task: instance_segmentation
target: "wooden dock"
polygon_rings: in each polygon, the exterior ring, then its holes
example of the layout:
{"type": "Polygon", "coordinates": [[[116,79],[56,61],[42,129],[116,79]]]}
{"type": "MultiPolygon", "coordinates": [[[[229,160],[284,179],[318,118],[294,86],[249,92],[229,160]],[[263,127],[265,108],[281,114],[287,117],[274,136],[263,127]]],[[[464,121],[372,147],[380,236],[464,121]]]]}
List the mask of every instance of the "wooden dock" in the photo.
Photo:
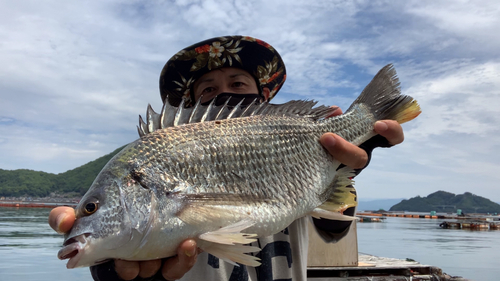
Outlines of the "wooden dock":
{"type": "Polygon", "coordinates": [[[359,254],[358,259],[359,261],[357,266],[323,267],[308,267],[307,274],[307,281],[333,281],[338,280],[361,281],[367,280],[376,281],[388,280],[395,281],[404,280],[425,281],[435,280],[464,281],[469,280],[456,276],[451,276],[445,273],[438,267],[428,265],[424,265],[412,260],[403,260],[390,258],[386,258],[363,254],[359,254]]]}

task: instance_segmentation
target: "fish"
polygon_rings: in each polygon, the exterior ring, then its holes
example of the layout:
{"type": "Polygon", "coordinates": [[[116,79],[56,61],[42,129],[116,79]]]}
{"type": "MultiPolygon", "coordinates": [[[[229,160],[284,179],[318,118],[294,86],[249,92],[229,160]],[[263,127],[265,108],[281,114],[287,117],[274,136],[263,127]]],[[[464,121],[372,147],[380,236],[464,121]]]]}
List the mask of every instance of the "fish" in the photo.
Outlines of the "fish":
{"type": "Polygon", "coordinates": [[[355,145],[359,145],[376,135],[373,128],[377,120],[391,119],[403,123],[416,118],[421,112],[419,104],[412,97],[401,94],[400,83],[393,65],[389,64],[380,70],[343,115],[330,117],[337,108],[323,105],[317,106],[315,101],[292,101],[282,104],[254,102],[247,106],[235,106],[208,104],[185,108],[182,103],[177,107],[164,103],[161,113],[156,113],[149,104],[145,120],[141,116],[138,128],[140,138],[126,146],[106,164],[75,208],[76,220],[70,232],[66,234],[63,246],[58,253],[59,259],[68,259],[67,268],[91,266],[113,259],[137,261],[150,260],[174,256],[178,245],[187,238],[196,239],[198,248],[230,263],[260,266],[259,259],[249,253],[258,252],[259,248],[248,244],[256,240],[282,231],[296,219],[306,216],[339,220],[352,220],[353,217],[341,214],[345,209],[358,205],[352,179],[354,171],[333,158],[318,141],[325,132],[334,132],[355,145]]]}

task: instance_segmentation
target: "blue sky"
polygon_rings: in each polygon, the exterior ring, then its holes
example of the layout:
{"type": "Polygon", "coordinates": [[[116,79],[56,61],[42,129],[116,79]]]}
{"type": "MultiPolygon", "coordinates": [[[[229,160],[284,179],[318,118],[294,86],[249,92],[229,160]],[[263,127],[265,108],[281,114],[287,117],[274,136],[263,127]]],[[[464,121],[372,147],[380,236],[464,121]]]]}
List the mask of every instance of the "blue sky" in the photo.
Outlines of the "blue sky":
{"type": "Polygon", "coordinates": [[[355,181],[361,199],[392,198],[407,198],[419,195],[425,196],[439,189],[458,194],[467,191],[500,202],[498,184],[500,177],[500,110],[500,4],[492,1],[428,1],[281,1],[40,1],[0,1],[0,138],[0,169],[28,169],[59,173],[75,168],[103,155],[137,138],[136,126],[139,113],[144,115],[148,102],[157,110],[161,107],[158,86],[159,74],[165,62],[180,49],[202,40],[216,36],[240,34],[256,37],[273,45],[281,54],[287,66],[288,80],[274,101],[279,103],[294,99],[314,99],[324,104],[347,108],[379,69],[390,62],[394,64],[401,81],[403,93],[413,96],[421,105],[423,112],[417,119],[404,125],[405,143],[390,149],[378,149],[374,153],[371,165],[355,181]]]}

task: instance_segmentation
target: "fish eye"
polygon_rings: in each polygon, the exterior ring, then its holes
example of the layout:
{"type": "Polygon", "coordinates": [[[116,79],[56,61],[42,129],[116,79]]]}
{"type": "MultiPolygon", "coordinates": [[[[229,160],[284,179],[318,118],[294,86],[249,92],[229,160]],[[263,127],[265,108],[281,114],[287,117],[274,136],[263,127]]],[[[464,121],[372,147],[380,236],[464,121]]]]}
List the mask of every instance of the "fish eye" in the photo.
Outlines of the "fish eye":
{"type": "Polygon", "coordinates": [[[98,203],[96,202],[87,202],[84,207],[84,211],[85,215],[90,215],[97,211],[98,207],[98,203]]]}

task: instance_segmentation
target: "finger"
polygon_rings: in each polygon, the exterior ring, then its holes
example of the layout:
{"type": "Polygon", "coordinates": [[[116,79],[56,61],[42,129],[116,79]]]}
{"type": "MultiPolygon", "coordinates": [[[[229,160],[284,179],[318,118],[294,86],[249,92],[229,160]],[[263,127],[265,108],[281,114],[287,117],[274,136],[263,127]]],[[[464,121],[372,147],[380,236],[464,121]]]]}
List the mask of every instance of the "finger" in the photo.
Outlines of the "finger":
{"type": "Polygon", "coordinates": [[[381,135],[387,139],[391,145],[396,145],[403,142],[404,140],[404,135],[402,127],[397,121],[391,120],[381,120],[383,121],[378,121],[375,123],[374,128],[375,132],[381,135]]]}
{"type": "Polygon", "coordinates": [[[196,261],[197,255],[197,251],[196,242],[193,240],[186,240],[177,248],[177,256],[168,259],[165,263],[162,269],[162,274],[165,279],[170,280],[174,280],[182,278],[194,265],[196,261]]]}
{"type": "Polygon", "coordinates": [[[140,269],[140,267],[139,262],[131,261],[119,260],[115,260],[115,270],[119,277],[124,280],[131,280],[137,277],[139,273],[140,269]]]}
{"type": "Polygon", "coordinates": [[[160,270],[162,262],[160,258],[156,260],[145,261],[139,262],[140,270],[138,275],[142,278],[147,278],[151,277],[157,273],[160,270]]]}
{"type": "Polygon", "coordinates": [[[335,134],[331,133],[325,133],[320,137],[320,142],[328,151],[335,159],[339,161],[345,165],[355,169],[359,169],[365,167],[368,161],[368,156],[366,152],[362,149],[348,142],[339,136],[335,134]]]}
{"type": "Polygon", "coordinates": [[[58,207],[51,210],[48,221],[50,226],[59,233],[65,233],[69,231],[72,227],[74,223],[75,219],[75,212],[73,208],[67,207],[58,207]]]}

